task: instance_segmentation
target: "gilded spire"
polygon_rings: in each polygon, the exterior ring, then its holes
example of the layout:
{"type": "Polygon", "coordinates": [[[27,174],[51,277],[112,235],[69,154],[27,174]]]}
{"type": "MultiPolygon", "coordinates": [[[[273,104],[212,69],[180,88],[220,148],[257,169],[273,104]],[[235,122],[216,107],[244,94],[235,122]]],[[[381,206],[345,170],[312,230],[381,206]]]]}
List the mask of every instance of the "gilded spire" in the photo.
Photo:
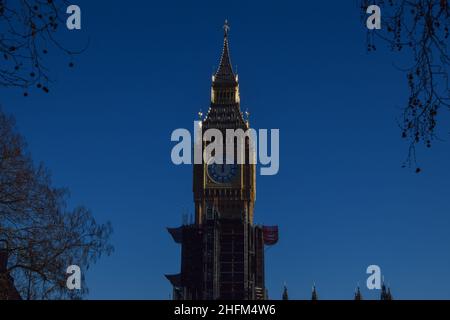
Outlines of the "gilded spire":
{"type": "Polygon", "coordinates": [[[359,285],[358,285],[356,290],[355,291],[354,300],[361,300],[363,299],[362,296],[359,285]]]}
{"type": "Polygon", "coordinates": [[[282,296],[282,300],[289,300],[287,285],[285,283],[283,292],[282,296]]]}
{"type": "Polygon", "coordinates": [[[318,296],[315,284],[314,284],[312,288],[312,293],[311,300],[316,301],[314,300],[318,300],[318,296]]]}
{"type": "Polygon", "coordinates": [[[389,300],[393,300],[393,297],[392,296],[390,287],[388,287],[387,295],[388,299],[389,300]]]}
{"type": "Polygon", "coordinates": [[[384,279],[383,277],[383,281],[381,291],[381,295],[380,299],[383,300],[393,300],[390,288],[385,285],[384,279]]]}
{"type": "Polygon", "coordinates": [[[227,84],[236,85],[237,83],[236,77],[233,71],[231,61],[229,50],[228,35],[230,28],[226,19],[223,27],[224,31],[224,40],[223,49],[221,57],[219,66],[214,76],[213,84],[227,84]]]}

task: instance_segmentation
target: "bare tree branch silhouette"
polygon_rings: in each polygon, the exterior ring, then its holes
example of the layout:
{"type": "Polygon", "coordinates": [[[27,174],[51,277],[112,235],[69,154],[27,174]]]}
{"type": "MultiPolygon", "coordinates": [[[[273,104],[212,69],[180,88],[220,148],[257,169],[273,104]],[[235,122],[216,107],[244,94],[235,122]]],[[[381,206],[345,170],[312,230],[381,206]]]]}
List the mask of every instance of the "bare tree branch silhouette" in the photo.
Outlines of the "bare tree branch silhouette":
{"type": "Polygon", "coordinates": [[[0,57],[3,61],[0,66],[0,87],[17,87],[22,89],[24,96],[28,96],[30,88],[34,87],[45,92],[49,92],[50,76],[46,58],[52,49],[60,51],[68,57],[68,67],[74,67],[74,56],[83,52],[86,48],[77,51],[68,49],[59,38],[60,29],[65,27],[67,15],[66,10],[69,4],[66,0],[0,0],[0,44],[0,57]]]}
{"type": "Polygon", "coordinates": [[[361,0],[361,9],[365,19],[367,19],[366,8],[373,4],[380,6],[382,14],[382,30],[368,30],[367,39],[368,51],[375,51],[377,39],[387,44],[393,51],[403,52],[405,59],[409,61],[409,67],[401,70],[405,72],[409,89],[409,97],[403,108],[399,121],[402,137],[409,142],[408,154],[403,166],[415,166],[417,174],[422,170],[417,167],[416,146],[421,143],[430,148],[434,140],[439,138],[436,132],[438,121],[438,116],[443,110],[450,108],[450,89],[448,79],[448,74],[450,63],[450,57],[448,51],[448,45],[450,21],[450,2],[446,0],[361,0]]]}
{"type": "Polygon", "coordinates": [[[17,287],[23,298],[30,299],[81,298],[88,290],[84,283],[81,291],[69,291],[66,287],[66,268],[73,264],[79,265],[84,271],[103,254],[110,254],[114,248],[108,243],[112,229],[110,224],[98,224],[89,210],[81,206],[71,210],[67,209],[68,190],[52,187],[49,171],[42,165],[35,166],[30,156],[26,151],[25,142],[22,136],[16,132],[13,118],[5,115],[0,108],[0,238],[8,243],[9,262],[8,273],[13,275],[17,287]]]}
{"type": "MultiPolygon", "coordinates": [[[[71,291],[66,288],[66,268],[72,264],[79,265],[84,271],[103,254],[110,254],[114,248],[108,243],[112,230],[110,223],[98,224],[88,209],[82,206],[71,210],[67,209],[68,190],[53,187],[48,169],[41,165],[36,166],[27,151],[24,139],[16,130],[13,118],[6,115],[0,108],[0,239],[8,244],[9,261],[7,274],[13,276],[17,288],[23,299],[42,299],[81,298],[89,291],[84,282],[81,291],[71,291]]],[[[21,88],[25,97],[33,87],[48,93],[51,80],[47,57],[50,50],[57,50],[68,57],[68,67],[74,67],[74,56],[86,50],[73,51],[66,48],[58,38],[61,26],[65,26],[66,10],[70,3],[64,0],[0,0],[0,88],[21,88]]],[[[2,290],[0,286],[0,299],[2,299],[2,290]]]]}

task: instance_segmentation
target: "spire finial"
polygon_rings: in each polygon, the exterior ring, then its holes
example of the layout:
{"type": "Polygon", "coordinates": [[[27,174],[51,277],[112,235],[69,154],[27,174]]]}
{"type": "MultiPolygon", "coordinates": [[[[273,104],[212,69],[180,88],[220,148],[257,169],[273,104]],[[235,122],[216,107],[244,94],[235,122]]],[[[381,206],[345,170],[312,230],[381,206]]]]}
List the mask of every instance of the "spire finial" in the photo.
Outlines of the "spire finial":
{"type": "Polygon", "coordinates": [[[312,295],[311,300],[318,300],[317,289],[316,291],[316,286],[315,281],[312,288],[312,295]]]}
{"type": "Polygon", "coordinates": [[[363,299],[362,296],[360,289],[359,283],[358,282],[357,288],[355,290],[354,300],[361,300],[363,299]]]}
{"type": "Polygon", "coordinates": [[[226,18],[224,24],[223,28],[224,30],[224,34],[225,38],[227,36],[230,29],[228,22],[228,21],[226,18]]]}
{"type": "Polygon", "coordinates": [[[237,79],[233,71],[230,57],[228,39],[228,33],[230,28],[228,24],[228,20],[225,20],[224,29],[224,33],[223,48],[219,66],[214,76],[213,80],[213,84],[217,85],[220,84],[227,86],[235,87],[237,84],[237,79]]]}
{"type": "Polygon", "coordinates": [[[282,300],[289,300],[288,291],[287,286],[285,281],[284,286],[282,297],[282,300]]]}

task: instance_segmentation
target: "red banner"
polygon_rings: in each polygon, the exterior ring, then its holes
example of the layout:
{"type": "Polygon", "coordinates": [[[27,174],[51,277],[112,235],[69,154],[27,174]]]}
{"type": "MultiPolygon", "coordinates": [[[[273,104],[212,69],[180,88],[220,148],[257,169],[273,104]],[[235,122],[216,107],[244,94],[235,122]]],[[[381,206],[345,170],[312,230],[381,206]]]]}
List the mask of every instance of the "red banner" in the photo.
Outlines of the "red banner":
{"type": "Polygon", "coordinates": [[[278,226],[263,226],[263,234],[264,244],[267,245],[273,245],[277,243],[278,241],[278,234],[279,234],[278,230],[278,226]]]}

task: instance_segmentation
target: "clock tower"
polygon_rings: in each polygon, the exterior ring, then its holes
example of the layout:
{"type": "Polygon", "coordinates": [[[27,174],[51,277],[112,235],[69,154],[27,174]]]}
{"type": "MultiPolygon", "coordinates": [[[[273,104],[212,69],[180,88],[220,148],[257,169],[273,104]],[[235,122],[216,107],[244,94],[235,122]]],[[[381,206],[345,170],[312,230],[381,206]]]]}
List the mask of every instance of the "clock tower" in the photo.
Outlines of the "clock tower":
{"type": "Polygon", "coordinates": [[[254,300],[267,298],[264,277],[264,245],[276,244],[279,230],[275,227],[264,227],[253,223],[256,188],[256,166],[252,160],[252,141],[248,136],[249,122],[243,116],[240,105],[239,80],[232,67],[229,46],[229,26],[225,21],[223,47],[218,69],[212,77],[210,106],[205,118],[200,114],[202,137],[210,128],[222,133],[223,141],[209,140],[205,138],[198,141],[204,151],[212,141],[223,145],[223,155],[213,153],[211,158],[193,165],[193,190],[195,210],[195,221],[178,228],[168,228],[174,240],[182,246],[181,274],[166,276],[174,287],[174,299],[187,300],[213,300],[218,299],[241,300],[254,300]],[[229,132],[239,132],[244,135],[230,135],[229,132]],[[238,162],[239,152],[245,162],[238,162]]]}
{"type": "MultiPolygon", "coordinates": [[[[212,78],[210,107],[205,118],[201,123],[203,135],[209,129],[219,129],[223,137],[223,153],[232,152],[234,161],[230,165],[230,157],[224,156],[222,160],[223,164],[214,164],[212,159],[201,165],[194,165],[194,173],[193,186],[196,217],[196,223],[203,224],[207,207],[214,206],[220,212],[222,218],[236,219],[253,224],[253,211],[254,207],[256,182],[255,175],[255,164],[250,164],[250,142],[247,136],[240,146],[245,158],[244,164],[237,164],[238,137],[227,135],[227,130],[240,130],[245,133],[249,128],[249,122],[245,120],[241,111],[238,77],[234,72],[231,63],[228,38],[229,27],[225,21],[223,49],[218,69],[212,78]]],[[[208,143],[203,142],[202,151],[208,143]]]]}

